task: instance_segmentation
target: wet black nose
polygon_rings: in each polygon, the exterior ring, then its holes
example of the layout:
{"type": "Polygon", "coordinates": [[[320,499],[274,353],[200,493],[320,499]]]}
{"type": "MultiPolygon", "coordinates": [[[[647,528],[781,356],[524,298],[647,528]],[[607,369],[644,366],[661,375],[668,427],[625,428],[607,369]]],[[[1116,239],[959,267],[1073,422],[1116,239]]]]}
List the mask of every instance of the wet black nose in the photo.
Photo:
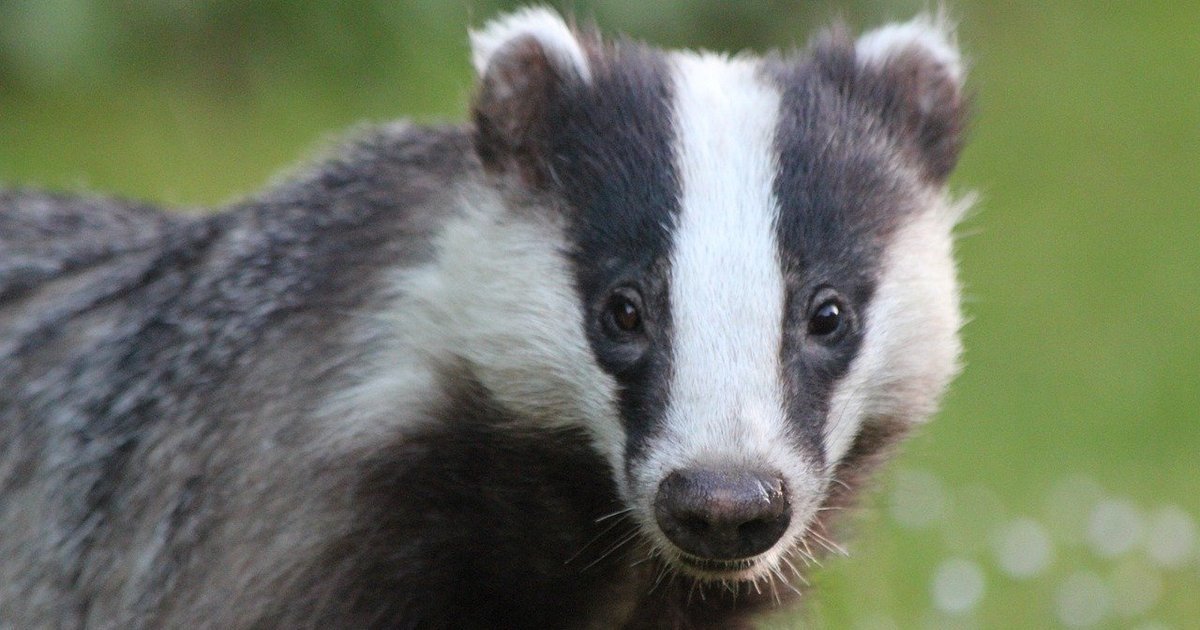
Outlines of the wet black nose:
{"type": "Polygon", "coordinates": [[[780,475],[744,470],[721,470],[681,469],[670,473],[660,484],[655,501],[655,513],[658,524],[669,539],[683,551],[703,559],[724,560],[747,558],[766,551],[780,539],[790,522],[790,503],[784,483],[780,475]]]}

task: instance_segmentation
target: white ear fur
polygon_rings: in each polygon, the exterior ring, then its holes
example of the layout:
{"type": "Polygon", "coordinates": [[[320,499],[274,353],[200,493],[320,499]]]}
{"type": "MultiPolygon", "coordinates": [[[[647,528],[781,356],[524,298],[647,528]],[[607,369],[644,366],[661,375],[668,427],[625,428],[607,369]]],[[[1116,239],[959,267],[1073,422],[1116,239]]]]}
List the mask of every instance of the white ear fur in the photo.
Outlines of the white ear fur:
{"type": "Polygon", "coordinates": [[[892,58],[908,50],[915,49],[921,51],[944,69],[948,76],[956,83],[961,84],[965,73],[964,63],[954,35],[954,26],[942,11],[934,15],[920,15],[907,22],[886,25],[863,34],[856,42],[856,52],[860,63],[866,66],[883,66],[892,58]]]}
{"type": "Polygon", "coordinates": [[[479,76],[484,76],[494,57],[510,43],[528,37],[534,38],[545,52],[548,58],[561,70],[567,70],[587,81],[591,78],[586,55],[577,38],[560,16],[550,9],[539,7],[528,7],[490,21],[480,30],[473,30],[470,34],[473,64],[479,76]]]}

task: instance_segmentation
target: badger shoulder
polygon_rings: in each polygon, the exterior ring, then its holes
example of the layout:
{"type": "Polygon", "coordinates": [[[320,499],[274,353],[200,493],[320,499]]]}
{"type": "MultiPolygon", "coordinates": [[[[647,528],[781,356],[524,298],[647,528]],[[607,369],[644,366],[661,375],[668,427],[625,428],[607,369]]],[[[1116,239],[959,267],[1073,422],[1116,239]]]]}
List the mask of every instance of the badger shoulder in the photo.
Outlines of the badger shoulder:
{"type": "Polygon", "coordinates": [[[75,314],[100,298],[94,293],[128,294],[171,267],[182,265],[201,275],[206,267],[229,269],[254,260],[272,259],[282,272],[320,271],[296,269],[299,258],[332,269],[346,266],[337,253],[353,253],[359,258],[376,253],[393,261],[422,258],[429,253],[423,244],[441,223],[452,206],[443,199],[477,168],[466,130],[452,127],[434,128],[394,123],[359,129],[337,140],[312,160],[278,178],[264,191],[217,209],[163,208],[149,203],[113,197],[0,187],[0,333],[0,338],[15,340],[26,323],[65,308],[75,314]]]}

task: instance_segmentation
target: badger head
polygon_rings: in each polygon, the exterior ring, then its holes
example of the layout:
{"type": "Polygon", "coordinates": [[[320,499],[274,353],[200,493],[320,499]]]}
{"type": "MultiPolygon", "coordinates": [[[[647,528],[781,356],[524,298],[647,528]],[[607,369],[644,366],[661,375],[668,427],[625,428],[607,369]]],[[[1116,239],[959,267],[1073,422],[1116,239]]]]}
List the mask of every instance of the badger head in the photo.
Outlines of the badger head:
{"type": "Polygon", "coordinates": [[[950,236],[958,211],[943,186],[959,152],[964,112],[962,63],[942,23],[927,18],[870,32],[855,41],[838,30],[823,35],[805,52],[758,57],[660,51],[631,41],[607,41],[544,10],[530,9],[494,21],[471,36],[481,85],[474,105],[475,143],[499,212],[447,236],[442,247],[470,251],[475,262],[444,281],[470,294],[461,304],[475,339],[458,341],[487,388],[502,402],[531,417],[584,428],[612,468],[613,480],[647,544],[673,569],[707,580],[754,580],[780,571],[810,538],[854,463],[875,448],[862,437],[924,421],[958,368],[960,315],[950,236]]]}

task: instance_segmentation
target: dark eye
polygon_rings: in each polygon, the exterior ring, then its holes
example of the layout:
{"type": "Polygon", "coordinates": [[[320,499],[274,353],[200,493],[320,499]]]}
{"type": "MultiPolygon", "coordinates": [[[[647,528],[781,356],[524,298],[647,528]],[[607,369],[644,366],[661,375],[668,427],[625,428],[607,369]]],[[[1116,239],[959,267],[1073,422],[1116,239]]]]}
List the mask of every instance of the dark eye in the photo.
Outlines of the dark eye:
{"type": "Polygon", "coordinates": [[[813,311],[808,324],[808,333],[813,336],[828,337],[838,333],[845,325],[845,318],[844,309],[840,301],[836,298],[828,298],[819,303],[813,311]]]}
{"type": "Polygon", "coordinates": [[[625,333],[636,333],[642,331],[643,323],[639,301],[634,293],[622,290],[615,293],[609,298],[606,309],[606,316],[608,325],[614,332],[625,333]]]}

